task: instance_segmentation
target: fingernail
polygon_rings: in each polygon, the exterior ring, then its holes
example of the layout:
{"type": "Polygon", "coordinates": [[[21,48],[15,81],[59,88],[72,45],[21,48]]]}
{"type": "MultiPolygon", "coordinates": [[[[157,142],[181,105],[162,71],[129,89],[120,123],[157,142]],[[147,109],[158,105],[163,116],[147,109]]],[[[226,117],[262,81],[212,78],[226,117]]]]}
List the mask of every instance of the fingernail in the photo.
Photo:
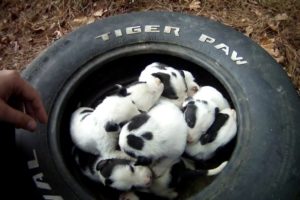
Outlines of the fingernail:
{"type": "Polygon", "coordinates": [[[34,131],[35,130],[37,125],[35,121],[33,120],[29,121],[29,123],[27,124],[27,128],[32,131],[34,131]]]}

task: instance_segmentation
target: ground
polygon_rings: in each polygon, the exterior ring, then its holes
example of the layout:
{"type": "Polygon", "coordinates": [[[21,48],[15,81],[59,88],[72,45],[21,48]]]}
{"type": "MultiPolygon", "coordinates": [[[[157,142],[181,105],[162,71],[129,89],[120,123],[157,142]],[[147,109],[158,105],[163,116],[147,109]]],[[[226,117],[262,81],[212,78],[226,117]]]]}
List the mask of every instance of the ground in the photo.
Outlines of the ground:
{"type": "Polygon", "coordinates": [[[20,71],[26,67],[38,54],[57,40],[80,26],[114,15],[136,11],[160,10],[186,13],[200,16],[204,16],[230,26],[246,35],[262,46],[277,62],[281,64],[297,90],[300,91],[300,1],[296,0],[150,0],[115,0],[111,1],[107,0],[100,1],[78,0],[51,1],[41,0],[0,0],[0,69],[15,69],[20,71]]]}

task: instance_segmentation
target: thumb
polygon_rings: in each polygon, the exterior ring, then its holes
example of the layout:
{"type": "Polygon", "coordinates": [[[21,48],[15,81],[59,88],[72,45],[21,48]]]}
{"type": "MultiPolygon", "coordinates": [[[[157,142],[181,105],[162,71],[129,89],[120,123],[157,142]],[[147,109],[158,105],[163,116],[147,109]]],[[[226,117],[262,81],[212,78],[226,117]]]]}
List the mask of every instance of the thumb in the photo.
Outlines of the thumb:
{"type": "Polygon", "coordinates": [[[30,131],[34,131],[37,125],[34,119],[22,112],[11,107],[2,101],[2,103],[0,100],[0,119],[1,121],[5,121],[13,124],[18,128],[22,128],[30,131]]]}

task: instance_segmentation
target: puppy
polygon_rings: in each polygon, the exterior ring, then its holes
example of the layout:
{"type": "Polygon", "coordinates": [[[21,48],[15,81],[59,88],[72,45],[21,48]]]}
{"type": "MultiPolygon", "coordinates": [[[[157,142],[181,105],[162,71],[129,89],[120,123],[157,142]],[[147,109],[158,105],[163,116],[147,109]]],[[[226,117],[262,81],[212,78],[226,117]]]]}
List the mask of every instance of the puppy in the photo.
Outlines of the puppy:
{"type": "Polygon", "coordinates": [[[84,151],[96,155],[101,155],[104,157],[109,156],[113,154],[118,154],[115,156],[125,156],[125,154],[120,151],[115,150],[118,143],[118,134],[120,130],[120,124],[124,122],[128,121],[134,116],[140,113],[135,105],[132,101],[128,96],[123,94],[123,96],[116,95],[110,96],[105,98],[103,102],[97,106],[94,110],[90,108],[83,107],[78,109],[72,114],[71,121],[70,132],[73,143],[79,148],[84,151]]]}
{"type": "Polygon", "coordinates": [[[181,111],[177,106],[170,102],[165,100],[160,100],[158,104],[153,108],[152,108],[148,114],[144,113],[136,116],[129,123],[125,124],[121,131],[119,138],[119,145],[122,151],[126,152],[127,154],[136,158],[141,162],[149,164],[154,172],[155,176],[160,176],[177,161],[184,151],[186,143],[188,130],[181,111]]]}
{"type": "Polygon", "coordinates": [[[216,114],[220,111],[219,110],[216,105],[212,102],[203,100],[194,100],[188,99],[184,102],[183,107],[185,120],[188,126],[188,137],[187,139],[188,143],[193,143],[197,142],[200,138],[200,136],[206,133],[206,132],[213,123],[215,119],[216,114]]]}
{"type": "Polygon", "coordinates": [[[225,108],[230,108],[230,106],[228,102],[218,90],[210,86],[203,86],[194,94],[193,99],[198,100],[204,100],[208,102],[212,102],[216,104],[216,105],[219,109],[220,110],[227,109],[225,108]]]}
{"type": "MultiPolygon", "coordinates": [[[[194,170],[188,169],[183,161],[180,161],[176,163],[170,168],[161,176],[157,178],[154,178],[152,183],[151,186],[145,189],[139,190],[140,191],[145,192],[152,193],[160,197],[163,197],[169,199],[174,199],[178,196],[178,192],[177,194],[176,189],[182,182],[183,181],[188,180],[192,178],[207,176],[211,176],[219,174],[225,167],[227,165],[227,161],[224,162],[216,168],[207,170],[194,170]]],[[[122,200],[136,200],[141,199],[133,192],[132,191],[121,194],[119,199],[122,200]]]]}
{"type": "Polygon", "coordinates": [[[189,95],[193,95],[199,88],[198,84],[194,81],[194,77],[193,76],[190,72],[182,70],[177,70],[169,66],[165,65],[161,63],[156,62],[147,66],[141,73],[139,79],[139,81],[143,81],[147,80],[149,76],[154,76],[160,79],[164,85],[164,88],[162,93],[162,97],[167,99],[175,104],[179,107],[181,106],[185,98],[189,95]]]}
{"type": "Polygon", "coordinates": [[[226,144],[236,135],[237,129],[236,113],[234,109],[226,108],[216,115],[216,119],[212,125],[205,134],[201,136],[199,141],[195,143],[187,144],[185,152],[188,156],[193,158],[196,160],[207,160],[213,156],[216,150],[226,144]]]}
{"type": "Polygon", "coordinates": [[[145,112],[149,111],[149,109],[153,107],[153,105],[157,103],[159,98],[160,98],[163,91],[164,87],[163,83],[157,78],[153,76],[148,76],[143,82],[139,81],[134,83],[127,87],[127,91],[129,95],[129,96],[134,103],[141,112],[145,112]]]}
{"type": "Polygon", "coordinates": [[[107,159],[103,160],[99,159],[95,164],[94,169],[96,175],[103,184],[110,187],[120,190],[125,191],[136,188],[146,188],[150,186],[152,182],[152,171],[146,166],[137,165],[134,161],[125,159],[119,159],[115,158],[113,159],[107,159]]]}

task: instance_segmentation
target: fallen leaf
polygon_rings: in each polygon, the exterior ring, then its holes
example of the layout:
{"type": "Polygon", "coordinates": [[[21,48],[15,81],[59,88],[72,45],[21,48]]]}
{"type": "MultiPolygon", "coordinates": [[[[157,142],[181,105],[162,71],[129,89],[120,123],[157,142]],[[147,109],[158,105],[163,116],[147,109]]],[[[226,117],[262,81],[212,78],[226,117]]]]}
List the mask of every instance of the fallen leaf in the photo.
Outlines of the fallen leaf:
{"type": "Polygon", "coordinates": [[[285,59],[286,58],[282,55],[281,54],[279,50],[275,45],[275,39],[273,38],[267,39],[269,38],[264,38],[266,39],[261,40],[260,44],[278,63],[283,63],[285,59]]]}
{"type": "Polygon", "coordinates": [[[254,12],[259,18],[260,16],[261,18],[262,14],[259,10],[255,9],[254,12]]]}
{"type": "Polygon", "coordinates": [[[280,57],[274,59],[278,62],[277,63],[283,64],[281,63],[284,63],[285,59],[285,57],[284,56],[280,56],[280,57]]]}
{"type": "Polygon", "coordinates": [[[76,28],[77,27],[87,24],[93,23],[95,20],[95,18],[93,17],[88,17],[84,16],[84,17],[75,18],[74,20],[70,22],[71,26],[76,28]]]}
{"type": "Polygon", "coordinates": [[[192,10],[197,11],[201,6],[200,7],[201,2],[197,0],[193,0],[189,5],[189,9],[192,10]]]}
{"type": "Polygon", "coordinates": [[[30,36],[27,40],[27,42],[32,42],[33,40],[32,36],[31,38],[30,36]]]}
{"type": "Polygon", "coordinates": [[[9,37],[5,36],[3,36],[0,41],[1,41],[2,44],[8,44],[10,41],[9,37]]]}
{"type": "Polygon", "coordinates": [[[56,23],[52,23],[50,27],[49,28],[50,30],[54,28],[56,25],[56,23]]]}
{"type": "Polygon", "coordinates": [[[98,17],[104,16],[103,15],[106,11],[107,13],[107,9],[103,10],[105,9],[101,9],[93,13],[93,16],[98,17]]]}
{"type": "Polygon", "coordinates": [[[246,31],[245,35],[249,37],[250,35],[253,31],[253,27],[252,26],[248,26],[245,31],[246,31]]]}
{"type": "Polygon", "coordinates": [[[38,34],[44,32],[46,30],[45,26],[32,26],[31,28],[34,33],[38,34]]]}
{"type": "Polygon", "coordinates": [[[81,25],[86,23],[88,19],[89,18],[85,16],[83,17],[79,17],[74,19],[72,22],[74,25],[81,25]]]}
{"type": "Polygon", "coordinates": [[[55,30],[53,34],[55,37],[55,39],[60,39],[63,35],[61,31],[57,30],[56,31],[55,30]]]}
{"type": "Polygon", "coordinates": [[[288,15],[285,13],[281,13],[283,14],[278,14],[273,18],[277,21],[283,21],[288,20],[288,15]]]}
{"type": "Polygon", "coordinates": [[[94,22],[95,22],[96,19],[94,17],[90,17],[89,19],[88,17],[88,20],[86,24],[90,24],[94,22]]]}
{"type": "Polygon", "coordinates": [[[17,41],[14,41],[13,44],[14,48],[13,46],[14,52],[17,52],[20,48],[20,46],[17,41]]]}
{"type": "Polygon", "coordinates": [[[272,19],[271,19],[267,21],[268,26],[274,31],[277,31],[278,33],[279,29],[279,22],[272,19]]]}

